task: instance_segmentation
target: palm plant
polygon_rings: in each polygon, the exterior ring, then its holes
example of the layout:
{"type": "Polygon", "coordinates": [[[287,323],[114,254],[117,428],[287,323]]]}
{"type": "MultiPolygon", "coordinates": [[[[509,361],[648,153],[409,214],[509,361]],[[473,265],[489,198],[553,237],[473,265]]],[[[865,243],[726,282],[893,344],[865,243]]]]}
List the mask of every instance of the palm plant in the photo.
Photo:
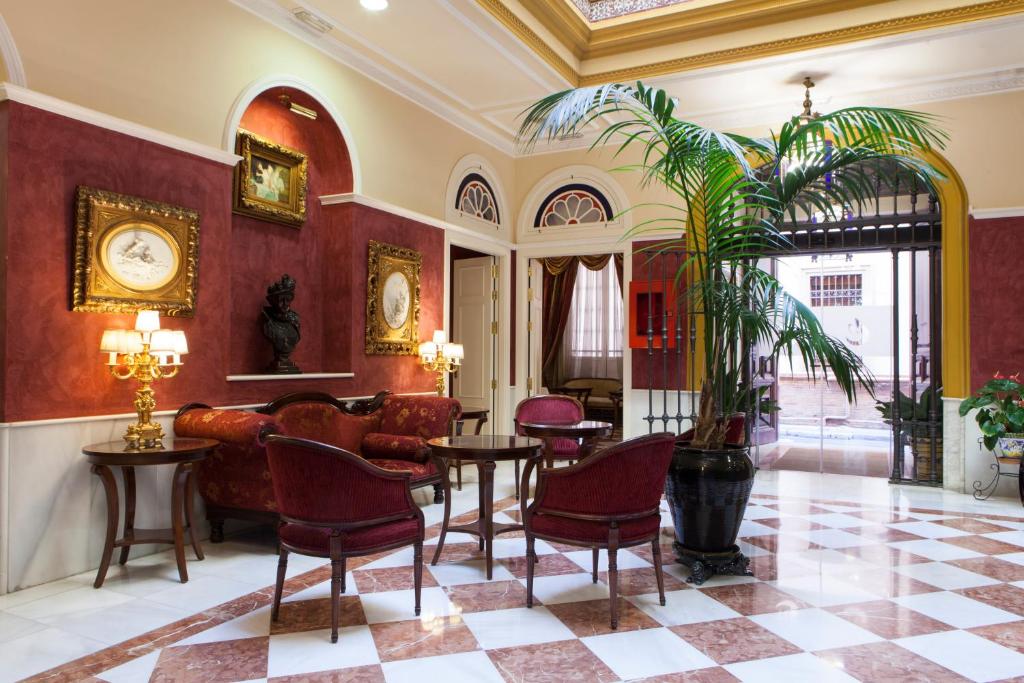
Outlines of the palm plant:
{"type": "Polygon", "coordinates": [[[728,417],[749,400],[750,389],[737,386],[738,372],[725,360],[742,345],[757,344],[774,355],[800,356],[811,377],[831,377],[852,402],[860,385],[873,395],[873,378],[858,356],[839,340],[827,334],[810,308],[785,292],[778,281],[763,265],[770,259],[792,248],[784,226],[816,214],[827,224],[875,196],[878,178],[911,175],[923,184],[939,175],[923,158],[924,151],[944,145],[945,136],[928,114],[887,108],[851,107],[821,116],[796,115],[768,137],[758,138],[720,132],[674,117],[677,102],[664,91],[638,83],[634,85],[613,84],[569,90],[545,97],[525,112],[518,138],[525,147],[575,134],[602,117],[610,116],[612,123],[603,128],[592,147],[616,142],[615,154],[637,150],[639,161],[616,169],[639,171],[642,185],[661,184],[678,199],[678,205],[660,205],[672,215],[638,224],[630,233],[668,230],[675,233],[656,244],[655,251],[682,250],[685,254],[675,280],[688,307],[702,323],[701,391],[692,447],[713,450],[724,447],[728,417]]]}

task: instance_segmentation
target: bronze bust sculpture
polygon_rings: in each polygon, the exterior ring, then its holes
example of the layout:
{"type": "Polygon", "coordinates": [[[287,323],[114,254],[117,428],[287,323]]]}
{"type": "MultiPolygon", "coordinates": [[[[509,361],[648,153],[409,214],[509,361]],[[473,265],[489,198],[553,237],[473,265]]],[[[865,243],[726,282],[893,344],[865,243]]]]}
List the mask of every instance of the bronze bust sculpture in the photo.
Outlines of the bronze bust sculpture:
{"type": "Polygon", "coordinates": [[[269,305],[263,308],[263,334],[270,342],[274,350],[274,360],[266,370],[271,374],[298,374],[302,372],[289,357],[300,339],[300,323],[298,313],[290,308],[295,295],[296,281],[286,273],[281,279],[268,287],[266,298],[269,305]]]}

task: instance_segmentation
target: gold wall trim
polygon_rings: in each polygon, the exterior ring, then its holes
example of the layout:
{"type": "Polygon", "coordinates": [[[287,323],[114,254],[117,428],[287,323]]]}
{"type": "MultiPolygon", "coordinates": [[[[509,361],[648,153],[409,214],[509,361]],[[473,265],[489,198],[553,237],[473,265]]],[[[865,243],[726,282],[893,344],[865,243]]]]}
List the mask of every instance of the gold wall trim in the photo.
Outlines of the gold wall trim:
{"type": "MultiPolygon", "coordinates": [[[[790,53],[946,26],[1001,17],[1024,12],[1024,0],[994,0],[967,6],[917,14],[756,44],[619,69],[582,75],[556,52],[534,31],[500,0],[476,0],[485,9],[573,86],[585,86],[611,82],[625,82],[790,53]]],[[[584,56],[589,55],[597,31],[590,29],[590,40],[585,50],[551,18],[563,14],[551,8],[552,4],[561,4],[562,0],[520,0],[527,9],[541,7],[534,15],[574,54],[581,51],[584,56]]],[[[794,12],[826,11],[826,7],[874,5],[874,0],[796,0],[777,11],[794,12]]],[[[719,33],[748,27],[751,18],[737,11],[730,19],[718,19],[721,25],[713,31],[719,33]]],[[[637,28],[624,25],[600,30],[621,33],[622,39],[635,42],[643,39],[637,28]]],[[[708,30],[707,26],[695,25],[691,16],[689,28],[678,29],[694,32],[708,30]]],[[[750,7],[763,2],[778,7],[780,0],[750,0],[750,7]]],[[[596,49],[611,50],[610,43],[596,49]]],[[[676,13],[676,21],[687,12],[676,13]]]]}
{"type": "Polygon", "coordinates": [[[969,6],[908,16],[747,46],[713,52],[623,69],[583,75],[579,79],[579,85],[583,86],[647,78],[812,49],[935,28],[961,23],[990,19],[1024,12],[1024,0],[996,0],[969,6]]]}
{"type": "Polygon", "coordinates": [[[500,0],[477,0],[478,4],[509,30],[574,87],[579,86],[579,74],[574,67],[567,62],[536,33],[500,0]]]}

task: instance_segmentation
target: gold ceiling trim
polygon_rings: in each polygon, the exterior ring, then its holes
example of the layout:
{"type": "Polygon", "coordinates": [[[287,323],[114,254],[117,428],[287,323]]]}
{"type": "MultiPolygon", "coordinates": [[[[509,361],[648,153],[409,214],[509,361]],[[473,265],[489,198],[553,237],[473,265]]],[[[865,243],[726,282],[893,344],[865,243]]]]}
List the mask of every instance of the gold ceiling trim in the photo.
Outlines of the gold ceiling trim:
{"type": "Polygon", "coordinates": [[[902,17],[747,46],[712,52],[623,69],[583,75],[577,80],[580,86],[656,77],[679,72],[728,64],[812,49],[820,48],[957,24],[1001,17],[1024,11],[1024,0],[994,0],[974,5],[902,17]]]}
{"type": "MultiPolygon", "coordinates": [[[[996,18],[1024,12],[1024,0],[993,0],[968,6],[922,13],[783,39],[620,69],[582,75],[551,48],[543,39],[500,0],[477,0],[478,3],[574,86],[584,86],[649,78],[778,55],[964,23],[996,18]]],[[[519,0],[527,7],[540,3],[550,10],[552,5],[562,5],[561,0],[519,0]]],[[[835,0],[797,0],[788,8],[792,12],[798,2],[806,9],[812,1],[818,3],[818,9],[822,9],[822,3],[835,5],[835,0]]],[[[847,9],[852,2],[861,6],[872,4],[873,0],[842,0],[847,9]]],[[[572,41],[556,31],[552,32],[575,53],[572,41]]],[[[750,28],[735,22],[747,22],[750,18],[741,16],[731,25],[741,28],[750,28]]],[[[777,7],[780,0],[769,0],[777,7]]],[[[628,35],[633,31],[620,28],[628,35]]],[[[762,1],[752,0],[749,4],[762,1]]]]}

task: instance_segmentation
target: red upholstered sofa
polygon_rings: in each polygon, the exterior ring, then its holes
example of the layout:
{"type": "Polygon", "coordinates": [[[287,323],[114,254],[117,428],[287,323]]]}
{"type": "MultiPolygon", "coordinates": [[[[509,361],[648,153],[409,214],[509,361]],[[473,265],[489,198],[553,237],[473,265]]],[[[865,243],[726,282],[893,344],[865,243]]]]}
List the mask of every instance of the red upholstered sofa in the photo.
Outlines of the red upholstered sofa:
{"type": "Polygon", "coordinates": [[[180,409],[173,424],[177,436],[215,438],[223,445],[195,468],[199,491],[205,502],[211,529],[211,540],[218,543],[223,537],[223,525],[226,518],[273,522],[278,516],[263,440],[267,434],[276,433],[319,441],[356,453],[383,469],[412,471],[412,488],[433,485],[435,502],[444,502],[443,485],[448,470],[432,454],[426,443],[428,439],[449,434],[462,409],[457,400],[435,396],[397,395],[382,392],[372,399],[348,404],[323,393],[299,393],[283,396],[252,412],[211,408],[202,404],[189,404],[180,409]]]}

